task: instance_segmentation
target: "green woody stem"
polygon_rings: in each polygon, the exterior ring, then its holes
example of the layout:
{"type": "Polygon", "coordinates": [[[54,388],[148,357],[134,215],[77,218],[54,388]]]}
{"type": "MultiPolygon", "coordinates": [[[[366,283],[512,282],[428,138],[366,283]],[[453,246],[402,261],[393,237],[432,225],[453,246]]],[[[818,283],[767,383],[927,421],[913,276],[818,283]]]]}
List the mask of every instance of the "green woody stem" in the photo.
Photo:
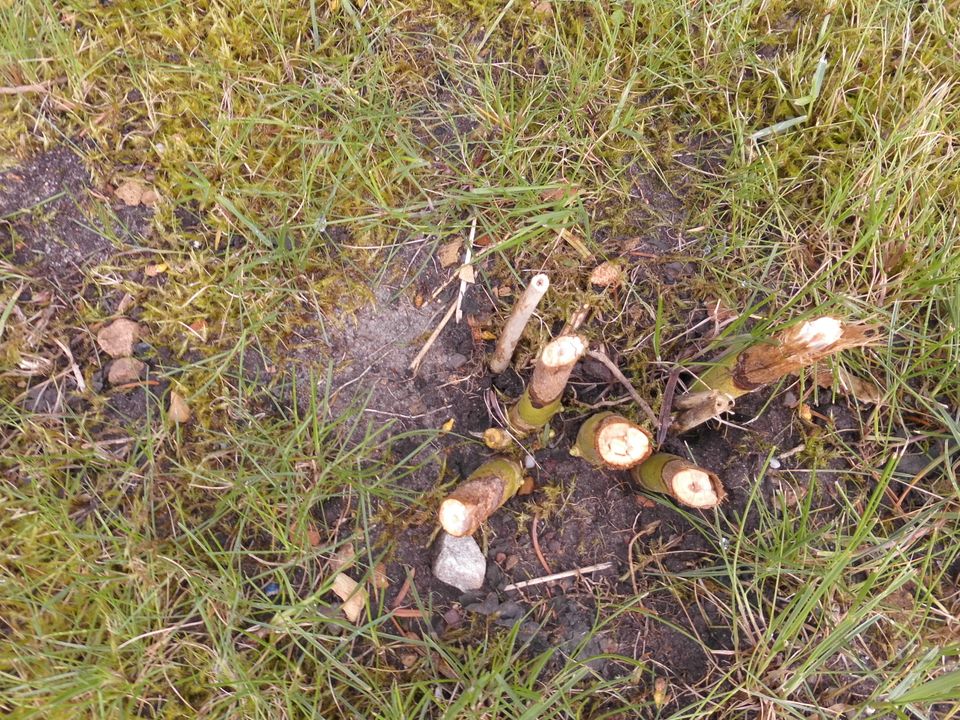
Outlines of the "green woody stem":
{"type": "Polygon", "coordinates": [[[629,469],[640,463],[649,456],[653,449],[650,435],[640,427],[623,417],[610,412],[602,412],[594,415],[587,419],[581,427],[574,445],[570,451],[571,455],[578,456],[595,466],[621,470],[629,469]]]}
{"type": "Polygon", "coordinates": [[[682,504],[692,507],[703,509],[717,507],[726,496],[719,479],[714,473],[694,465],[677,456],[665,453],[657,453],[640,465],[632,470],[632,476],[639,485],[648,491],[662,493],[670,496],[682,504]]]}
{"type": "Polygon", "coordinates": [[[469,477],[444,500],[439,509],[439,521],[445,531],[451,535],[459,537],[473,534],[487,518],[518,491],[523,481],[522,469],[519,463],[509,458],[499,457],[488,461],[475,470],[469,477]]]}
{"type": "Polygon", "coordinates": [[[561,398],[573,368],[586,351],[586,342],[578,335],[563,335],[548,343],[541,352],[537,360],[532,377],[519,401],[508,410],[508,421],[512,429],[519,435],[525,435],[535,431],[547,424],[561,408],[561,398]]]}

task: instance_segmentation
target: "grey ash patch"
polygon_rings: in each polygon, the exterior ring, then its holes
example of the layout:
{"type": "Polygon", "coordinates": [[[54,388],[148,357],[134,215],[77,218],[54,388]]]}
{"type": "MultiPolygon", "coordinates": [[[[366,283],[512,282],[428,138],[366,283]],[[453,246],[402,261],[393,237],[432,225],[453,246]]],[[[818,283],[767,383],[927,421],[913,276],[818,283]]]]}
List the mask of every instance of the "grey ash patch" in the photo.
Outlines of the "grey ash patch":
{"type": "MultiPolygon", "coordinates": [[[[410,364],[442,319],[452,300],[448,292],[442,300],[417,307],[407,294],[396,294],[396,288],[381,286],[374,291],[372,301],[354,316],[327,321],[325,337],[318,336],[317,328],[301,332],[303,340],[286,359],[294,364],[301,404],[308,403],[311,378],[317,385],[317,396],[328,399],[331,415],[337,416],[352,407],[362,407],[372,420],[395,420],[402,429],[436,428],[451,417],[456,418],[458,431],[481,430],[488,426],[481,391],[483,349],[475,346],[466,315],[477,311],[476,302],[464,303],[465,317],[458,325],[452,318],[425,356],[416,375],[410,369],[410,364]]],[[[479,289],[470,287],[466,297],[479,295],[479,289]]]]}
{"type": "Polygon", "coordinates": [[[83,267],[106,260],[115,249],[115,243],[147,235],[152,212],[144,207],[109,206],[96,200],[91,192],[92,178],[81,157],[67,147],[60,147],[34,156],[22,165],[0,172],[0,255],[35,275],[68,287],[77,284],[83,267]]]}

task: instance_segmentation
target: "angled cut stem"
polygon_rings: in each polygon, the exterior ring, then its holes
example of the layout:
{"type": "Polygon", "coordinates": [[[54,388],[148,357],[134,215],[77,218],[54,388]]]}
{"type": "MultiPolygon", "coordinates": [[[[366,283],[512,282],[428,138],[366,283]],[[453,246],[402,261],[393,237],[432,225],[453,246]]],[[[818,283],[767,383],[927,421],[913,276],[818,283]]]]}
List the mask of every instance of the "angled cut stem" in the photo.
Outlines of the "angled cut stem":
{"type": "Polygon", "coordinates": [[[770,341],[762,341],[724,356],[702,374],[689,393],[678,399],[673,406],[679,411],[673,426],[674,431],[682,433],[732,408],[734,399],[794,373],[830,355],[849,348],[867,345],[876,337],[876,328],[868,325],[847,323],[832,317],[824,316],[799,324],[779,333],[770,341]]]}
{"type": "Polygon", "coordinates": [[[593,415],[584,422],[570,451],[572,455],[579,456],[594,466],[620,470],[630,469],[642,462],[652,453],[653,445],[651,436],[644,429],[625,418],[609,411],[593,415]]]}
{"type": "Polygon", "coordinates": [[[649,491],[668,495],[680,503],[694,508],[705,509],[718,506],[725,497],[725,492],[719,479],[714,473],[699,467],[677,456],[666,453],[657,453],[631,471],[633,478],[640,486],[649,491]]]}
{"type": "Polygon", "coordinates": [[[548,275],[540,273],[533,277],[514,307],[499,337],[493,354],[490,360],[490,368],[493,373],[498,374],[506,371],[520,338],[534,311],[549,287],[550,282],[548,275]]]}
{"type": "Polygon", "coordinates": [[[523,482],[522,467],[514,460],[503,457],[498,457],[483,464],[478,468],[442,502],[439,511],[439,520],[442,527],[448,534],[459,537],[473,534],[493,513],[518,491],[523,482]]]}
{"type": "Polygon", "coordinates": [[[583,338],[577,335],[563,335],[545,345],[537,360],[533,374],[520,399],[508,412],[508,421],[511,427],[517,434],[525,435],[535,431],[547,424],[560,408],[561,398],[573,368],[586,351],[587,345],[583,338]]]}

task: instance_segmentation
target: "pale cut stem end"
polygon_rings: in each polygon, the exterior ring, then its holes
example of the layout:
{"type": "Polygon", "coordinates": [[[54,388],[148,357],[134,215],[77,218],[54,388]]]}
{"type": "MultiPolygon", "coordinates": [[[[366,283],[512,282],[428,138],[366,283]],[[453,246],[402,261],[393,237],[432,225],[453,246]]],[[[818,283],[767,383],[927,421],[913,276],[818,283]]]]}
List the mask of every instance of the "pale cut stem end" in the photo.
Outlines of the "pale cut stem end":
{"type": "Polygon", "coordinates": [[[672,476],[671,485],[676,499],[683,504],[700,509],[706,509],[715,507],[720,504],[721,499],[716,490],[710,474],[701,469],[689,467],[678,471],[672,476]]]}
{"type": "Polygon", "coordinates": [[[502,331],[490,361],[491,372],[499,374],[507,369],[520,338],[533,313],[550,286],[549,277],[541,272],[533,277],[516,304],[502,331]]]}
{"type": "Polygon", "coordinates": [[[439,521],[444,530],[449,534],[457,537],[461,537],[472,533],[471,529],[474,525],[475,508],[468,507],[462,502],[454,498],[447,498],[441,505],[439,511],[439,521]]]}
{"type": "Polygon", "coordinates": [[[585,343],[579,336],[571,335],[557,338],[545,346],[539,362],[547,368],[558,369],[575,364],[586,351],[585,343]]]}
{"type": "Polygon", "coordinates": [[[596,446],[598,454],[604,463],[614,468],[623,469],[628,469],[636,465],[649,456],[652,450],[649,436],[630,422],[611,422],[603,425],[598,432],[596,446]]]}

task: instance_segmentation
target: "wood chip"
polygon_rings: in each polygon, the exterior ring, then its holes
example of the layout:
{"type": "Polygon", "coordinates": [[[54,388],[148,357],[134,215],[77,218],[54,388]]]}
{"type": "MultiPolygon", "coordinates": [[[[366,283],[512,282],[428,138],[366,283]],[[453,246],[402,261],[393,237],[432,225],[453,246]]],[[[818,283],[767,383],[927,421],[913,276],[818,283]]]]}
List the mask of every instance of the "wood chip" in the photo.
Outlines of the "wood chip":
{"type": "Polygon", "coordinates": [[[114,386],[137,382],[142,378],[147,366],[141,361],[131,357],[121,357],[113,361],[110,366],[108,371],[107,378],[110,384],[114,386]]]}
{"type": "Polygon", "coordinates": [[[103,328],[98,332],[97,339],[98,344],[102,350],[113,358],[128,357],[133,354],[133,348],[141,334],[141,328],[137,322],[124,318],[119,318],[103,328]]]}
{"type": "Polygon", "coordinates": [[[462,241],[458,239],[440,246],[438,253],[438,258],[442,267],[445,268],[455,265],[459,262],[460,254],[460,250],[462,246],[462,241]]]}
{"type": "Polygon", "coordinates": [[[357,582],[345,574],[339,572],[334,579],[331,590],[344,602],[341,609],[349,621],[356,623],[360,619],[367,602],[367,593],[357,582]]]}
{"type": "Polygon", "coordinates": [[[145,190],[144,186],[137,180],[128,180],[119,186],[113,194],[127,206],[136,206],[141,204],[141,200],[145,190]]]}
{"type": "Polygon", "coordinates": [[[599,265],[592,271],[589,279],[591,285],[603,288],[613,288],[617,287],[622,283],[623,275],[622,269],[618,263],[611,261],[605,261],[599,265]]]}

